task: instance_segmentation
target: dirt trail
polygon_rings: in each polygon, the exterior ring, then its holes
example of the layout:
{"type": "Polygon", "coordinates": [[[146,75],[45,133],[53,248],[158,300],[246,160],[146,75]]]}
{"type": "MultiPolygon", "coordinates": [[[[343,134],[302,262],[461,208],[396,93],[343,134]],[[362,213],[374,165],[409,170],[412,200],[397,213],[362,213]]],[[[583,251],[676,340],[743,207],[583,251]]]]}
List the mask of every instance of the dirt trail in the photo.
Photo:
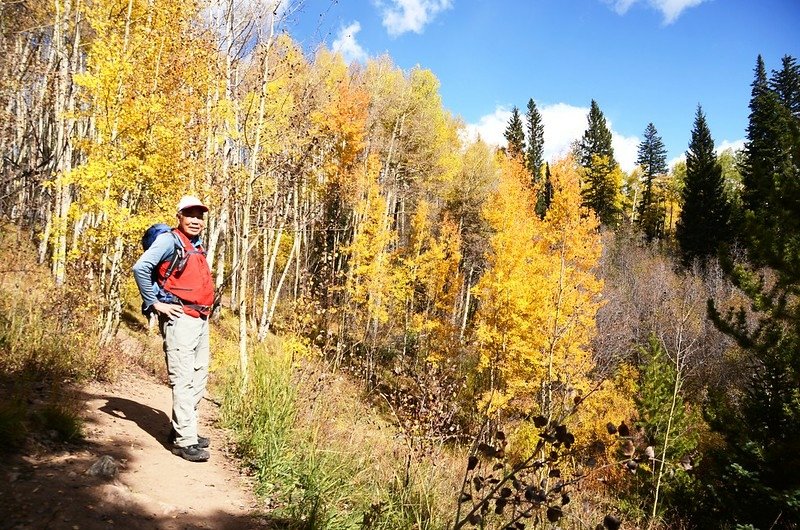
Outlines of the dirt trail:
{"type": "Polygon", "coordinates": [[[225,433],[213,425],[217,407],[205,399],[201,405],[201,433],[211,438],[211,459],[204,463],[191,463],[171,454],[166,443],[169,426],[168,415],[171,408],[171,393],[166,385],[138,376],[126,375],[114,384],[93,383],[84,388],[80,396],[85,405],[85,442],[38,455],[8,457],[0,466],[0,529],[109,529],[113,528],[182,529],[224,529],[281,528],[280,524],[255,515],[259,510],[251,485],[240,473],[225,441],[225,433]],[[87,470],[104,455],[111,455],[120,465],[117,479],[105,479],[88,475],[87,470]]]}

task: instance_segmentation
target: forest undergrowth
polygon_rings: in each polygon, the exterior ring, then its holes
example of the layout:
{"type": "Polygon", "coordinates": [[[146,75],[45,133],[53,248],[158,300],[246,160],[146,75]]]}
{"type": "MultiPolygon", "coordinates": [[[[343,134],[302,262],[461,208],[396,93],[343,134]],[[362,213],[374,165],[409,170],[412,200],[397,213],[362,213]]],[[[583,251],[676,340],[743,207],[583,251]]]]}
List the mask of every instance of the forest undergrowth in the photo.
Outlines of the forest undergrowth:
{"type": "Polygon", "coordinates": [[[78,441],[82,436],[82,423],[75,391],[79,385],[89,380],[110,380],[121,368],[111,349],[98,347],[92,331],[91,311],[79,289],[55,290],[47,270],[36,264],[34,245],[24,232],[9,223],[0,228],[0,392],[4,397],[0,402],[0,451],[20,450],[26,443],[42,444],[78,441]]]}
{"type": "MultiPolygon", "coordinates": [[[[362,400],[363,390],[346,374],[331,370],[296,339],[273,337],[256,347],[253,353],[252,378],[246,392],[241,394],[235,369],[228,368],[228,373],[218,379],[217,389],[223,400],[223,423],[234,429],[240,454],[258,478],[260,492],[277,512],[289,520],[301,521],[304,528],[447,528],[446,520],[453,509],[460,461],[444,447],[430,447],[424,456],[412,448],[394,425],[362,400]]],[[[235,340],[225,339],[224,329],[217,340],[216,352],[222,356],[227,349],[235,351],[235,340]]]]}
{"type": "MultiPolygon", "coordinates": [[[[526,528],[632,528],[680,528],[673,507],[686,505],[700,486],[684,469],[687,455],[695,459],[717,443],[692,405],[700,400],[711,370],[720,380],[735,377],[725,360],[726,344],[710,347],[718,337],[699,309],[709,294],[723,301],[736,293],[714,274],[676,275],[659,254],[628,239],[606,239],[601,273],[610,282],[604,292],[608,301],[597,317],[601,332],[596,343],[608,356],[599,369],[612,373],[611,365],[644,367],[642,373],[622,370],[611,391],[596,391],[585,398],[625,411],[613,396],[628,383],[638,398],[638,416],[619,416],[602,439],[579,440],[558,418],[507,416],[502,425],[490,419],[482,421],[440,372],[382,367],[375,385],[363,377],[363,364],[327,358],[317,344],[286,327],[282,333],[251,344],[249,382],[244,392],[238,366],[238,320],[226,307],[212,327],[213,350],[211,392],[222,408],[221,423],[233,432],[238,455],[257,480],[257,491],[269,511],[297,529],[388,529],[506,528],[510,520],[526,524],[526,528]],[[666,411],[675,378],[674,354],[665,357],[662,347],[690,339],[692,346],[679,351],[683,381],[678,414],[666,411]],[[657,460],[668,462],[657,517],[650,514],[657,460]],[[669,416],[674,422],[673,441],[663,446],[666,458],[654,456],[660,430],[669,416]],[[639,317],[611,327],[605,320],[620,310],[639,317]],[[629,349],[629,344],[647,343],[646,329],[651,332],[648,348],[629,349]],[[675,326],[679,312],[691,318],[675,326]]],[[[80,440],[82,426],[73,391],[89,379],[112,380],[125,370],[141,370],[153,376],[163,373],[155,333],[133,307],[126,307],[119,339],[139,346],[125,348],[118,341],[102,349],[90,334],[92,308],[75,289],[65,288],[57,301],[46,270],[11,257],[35,252],[26,234],[9,225],[3,232],[1,263],[8,264],[2,274],[0,324],[2,384],[8,398],[0,404],[0,437],[6,450],[19,450],[25,443],[80,440]]]]}
{"type": "MultiPolygon", "coordinates": [[[[237,346],[233,321],[223,321],[215,337],[216,392],[222,399],[222,423],[234,431],[239,455],[258,479],[258,492],[278,516],[303,529],[436,529],[461,528],[478,520],[471,516],[456,524],[458,504],[465,503],[465,490],[473,491],[478,479],[471,461],[480,457],[494,473],[504,468],[509,475],[502,482],[517,488],[517,495],[524,499],[525,489],[514,474],[521,470],[520,459],[511,456],[513,452],[488,451],[481,435],[459,443],[445,442],[433,435],[410,435],[402,426],[385,399],[345,371],[333,369],[307,344],[294,337],[271,337],[252,351],[251,378],[246,392],[241,394],[235,360],[237,346]]],[[[603,509],[612,509],[612,501],[602,490],[608,473],[600,473],[554,489],[560,510],[562,499],[571,495],[575,502],[564,509],[559,528],[594,528],[604,517],[603,509]]],[[[505,528],[508,522],[497,506],[498,495],[490,495],[487,487],[479,528],[505,528]]],[[[553,524],[547,519],[548,499],[537,503],[525,518],[530,528],[550,528],[553,524]]],[[[566,469],[572,466],[566,453],[551,460],[553,451],[541,461],[547,461],[548,471],[556,469],[555,460],[566,469]]],[[[609,528],[614,528],[615,517],[610,518],[609,528]]],[[[540,447],[531,460],[543,454],[540,447]]],[[[542,428],[543,438],[552,431],[542,428]]]]}

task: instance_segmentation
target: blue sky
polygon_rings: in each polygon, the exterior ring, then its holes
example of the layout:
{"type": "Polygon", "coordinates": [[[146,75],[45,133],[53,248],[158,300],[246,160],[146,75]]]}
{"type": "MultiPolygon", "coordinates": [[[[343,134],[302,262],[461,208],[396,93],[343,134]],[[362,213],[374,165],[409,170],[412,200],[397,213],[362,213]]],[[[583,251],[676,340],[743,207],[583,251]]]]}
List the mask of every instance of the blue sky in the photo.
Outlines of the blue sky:
{"type": "Polygon", "coordinates": [[[717,147],[740,146],[746,132],[750,87],[757,55],[763,55],[768,71],[780,67],[781,56],[788,54],[800,59],[800,0],[306,0],[289,26],[289,31],[309,52],[321,44],[338,51],[351,63],[388,53],[398,67],[407,70],[416,66],[429,69],[440,79],[444,107],[467,123],[469,131],[492,143],[500,143],[513,105],[523,110],[531,97],[544,117],[546,158],[558,155],[584,132],[590,100],[596,99],[612,130],[616,155],[624,170],[633,168],[637,146],[649,121],[653,123],[663,139],[672,162],[687,150],[697,104],[702,105],[717,147]]]}

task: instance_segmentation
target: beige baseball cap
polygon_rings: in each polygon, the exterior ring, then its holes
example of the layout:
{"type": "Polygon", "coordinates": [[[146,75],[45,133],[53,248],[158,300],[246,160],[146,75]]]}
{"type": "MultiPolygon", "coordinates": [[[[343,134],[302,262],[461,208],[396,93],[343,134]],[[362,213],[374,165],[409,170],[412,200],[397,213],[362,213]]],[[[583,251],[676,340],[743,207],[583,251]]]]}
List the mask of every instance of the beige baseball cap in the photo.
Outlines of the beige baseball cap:
{"type": "Polygon", "coordinates": [[[208,211],[208,207],[203,204],[197,197],[190,195],[184,195],[180,200],[177,206],[177,214],[180,214],[182,210],[193,207],[199,207],[204,211],[208,211]]]}

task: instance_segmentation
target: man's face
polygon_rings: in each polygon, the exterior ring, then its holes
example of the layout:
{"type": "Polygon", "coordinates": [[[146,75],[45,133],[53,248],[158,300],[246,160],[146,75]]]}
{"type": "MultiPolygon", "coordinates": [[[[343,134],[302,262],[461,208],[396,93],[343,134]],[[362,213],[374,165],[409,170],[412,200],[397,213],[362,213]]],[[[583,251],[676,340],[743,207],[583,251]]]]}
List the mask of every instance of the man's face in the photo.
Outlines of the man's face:
{"type": "Polygon", "coordinates": [[[199,235],[205,225],[204,217],[205,211],[200,207],[192,207],[183,209],[178,216],[178,228],[188,236],[193,237],[199,235]]]}

